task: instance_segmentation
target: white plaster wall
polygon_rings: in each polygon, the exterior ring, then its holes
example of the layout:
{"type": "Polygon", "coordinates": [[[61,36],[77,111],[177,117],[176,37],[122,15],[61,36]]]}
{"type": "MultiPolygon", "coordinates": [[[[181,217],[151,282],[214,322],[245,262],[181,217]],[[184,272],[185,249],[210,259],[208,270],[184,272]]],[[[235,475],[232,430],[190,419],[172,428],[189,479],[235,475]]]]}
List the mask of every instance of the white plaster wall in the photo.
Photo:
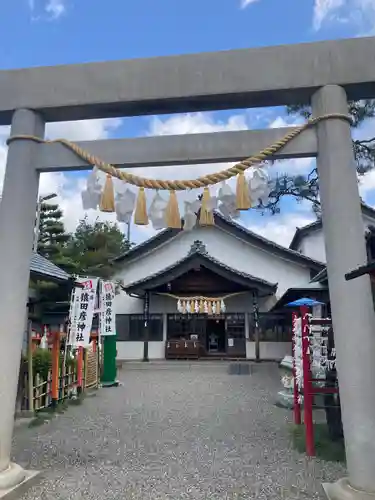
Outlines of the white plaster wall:
{"type": "MultiPolygon", "coordinates": [[[[279,297],[290,287],[307,285],[310,280],[310,269],[304,266],[248,244],[215,226],[195,229],[189,232],[181,232],[174,238],[155,250],[129,263],[117,274],[116,279],[121,279],[126,284],[143,279],[166,268],[187,255],[194,241],[199,240],[204,243],[209,254],[223,263],[238,270],[273,283],[278,283],[277,297],[279,297]]],[[[123,292],[115,297],[116,314],[143,314],[143,301],[139,299],[130,297],[123,292]]],[[[139,360],[143,358],[143,342],[117,342],[118,359],[139,360]]],[[[226,299],[227,312],[238,312],[249,313],[253,311],[253,303],[252,294],[248,293],[226,299]]],[[[176,299],[164,296],[150,296],[150,313],[164,313],[171,314],[176,313],[176,299]]],[[[281,359],[288,350],[282,343],[271,343],[261,346],[261,359],[281,359]]],[[[165,355],[165,342],[149,342],[149,353],[150,359],[163,359],[165,355]]],[[[260,312],[269,310],[275,302],[275,297],[265,297],[259,301],[260,312]]],[[[247,358],[255,359],[255,346],[253,342],[246,342],[247,358]]]]}
{"type": "Polygon", "coordinates": [[[305,255],[321,262],[326,262],[326,258],[324,236],[323,231],[321,228],[320,230],[316,230],[305,236],[300,243],[298,250],[305,255]]]}
{"type": "Polygon", "coordinates": [[[260,342],[260,359],[265,360],[280,360],[284,358],[284,356],[292,354],[292,346],[291,342],[260,342]]]}
{"type": "MultiPolygon", "coordinates": [[[[138,361],[143,359],[143,342],[133,341],[135,342],[117,342],[117,359],[122,360],[130,360],[128,361],[136,360],[138,361]]],[[[148,348],[149,350],[149,359],[152,360],[165,359],[165,342],[161,341],[159,342],[149,342],[148,348]]]]}
{"type": "MultiPolygon", "coordinates": [[[[266,360],[279,361],[283,359],[287,355],[291,355],[292,351],[292,344],[289,342],[265,342],[261,341],[259,345],[259,350],[260,360],[266,360]]],[[[256,360],[256,355],[255,342],[251,341],[246,341],[246,358],[250,360],[256,360]]]]}
{"type": "Polygon", "coordinates": [[[278,283],[277,297],[281,297],[287,289],[294,286],[302,286],[308,284],[310,279],[310,270],[302,265],[275,255],[268,251],[251,245],[220,229],[216,226],[211,227],[197,228],[188,232],[181,232],[174,238],[150,253],[129,263],[116,275],[116,279],[121,279],[126,284],[145,278],[168,267],[178,260],[186,256],[195,240],[200,240],[204,243],[209,254],[221,262],[238,270],[273,283],[278,283]]]}
{"type": "MultiPolygon", "coordinates": [[[[322,228],[318,230],[314,230],[303,238],[299,245],[298,250],[305,255],[320,261],[322,262],[326,262],[325,244],[324,237],[324,232],[322,228]]],[[[365,232],[368,226],[375,224],[375,218],[371,218],[363,215],[363,219],[364,231],[365,232]]]]}

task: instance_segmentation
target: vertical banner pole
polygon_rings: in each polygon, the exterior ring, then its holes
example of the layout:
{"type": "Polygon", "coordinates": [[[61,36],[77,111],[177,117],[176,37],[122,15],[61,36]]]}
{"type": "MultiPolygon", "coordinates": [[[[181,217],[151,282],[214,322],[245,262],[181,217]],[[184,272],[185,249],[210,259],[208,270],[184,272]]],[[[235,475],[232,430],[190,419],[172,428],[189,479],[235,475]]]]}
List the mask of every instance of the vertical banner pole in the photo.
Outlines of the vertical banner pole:
{"type": "Polygon", "coordinates": [[[299,400],[299,390],[297,382],[296,371],[296,364],[295,341],[295,332],[294,332],[297,315],[294,311],[292,314],[292,327],[293,331],[292,340],[292,345],[293,365],[292,369],[293,377],[293,398],[294,402],[293,406],[294,418],[294,423],[300,426],[301,422],[301,408],[299,400]]]}
{"type": "Polygon", "coordinates": [[[304,421],[305,427],[306,449],[307,456],[315,456],[314,434],[313,419],[313,399],[311,383],[310,354],[308,311],[308,307],[301,307],[300,310],[302,325],[302,342],[303,364],[303,381],[304,403],[304,421]]]}
{"type": "Polygon", "coordinates": [[[32,328],[32,324],[31,320],[28,320],[28,342],[27,346],[28,366],[28,410],[32,412],[34,411],[34,387],[33,364],[33,355],[32,328]]]}

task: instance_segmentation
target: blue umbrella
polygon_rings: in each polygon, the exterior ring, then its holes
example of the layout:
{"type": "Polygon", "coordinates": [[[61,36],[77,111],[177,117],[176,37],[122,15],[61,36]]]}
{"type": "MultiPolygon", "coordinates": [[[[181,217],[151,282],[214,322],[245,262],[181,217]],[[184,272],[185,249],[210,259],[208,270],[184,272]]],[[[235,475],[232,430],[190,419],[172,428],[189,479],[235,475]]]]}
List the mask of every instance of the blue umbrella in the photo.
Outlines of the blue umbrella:
{"type": "Polygon", "coordinates": [[[312,307],[318,305],[322,305],[325,303],[308,298],[303,298],[296,300],[285,305],[292,307],[299,307],[303,306],[312,307]]]}

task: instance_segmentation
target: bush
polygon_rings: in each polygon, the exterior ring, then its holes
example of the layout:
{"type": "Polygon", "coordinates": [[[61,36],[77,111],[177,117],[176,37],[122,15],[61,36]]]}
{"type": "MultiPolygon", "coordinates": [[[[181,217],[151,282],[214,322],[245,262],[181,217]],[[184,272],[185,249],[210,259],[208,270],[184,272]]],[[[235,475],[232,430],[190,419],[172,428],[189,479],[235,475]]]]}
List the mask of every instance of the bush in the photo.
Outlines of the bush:
{"type": "MultiPolygon", "coordinates": [[[[47,380],[48,376],[48,372],[52,369],[52,351],[48,349],[36,349],[33,353],[33,371],[34,375],[38,374],[43,380],[47,380]]],[[[77,361],[74,357],[74,359],[67,355],[66,366],[68,372],[70,368],[73,372],[75,370],[77,365],[77,361]]],[[[60,367],[60,372],[61,374],[64,358],[64,356],[61,352],[59,361],[60,367]]],[[[27,367],[27,358],[22,359],[27,367]]]]}
{"type": "Polygon", "coordinates": [[[33,353],[33,373],[39,375],[43,380],[47,380],[48,376],[48,372],[52,369],[52,352],[47,349],[36,349],[33,353]]]}

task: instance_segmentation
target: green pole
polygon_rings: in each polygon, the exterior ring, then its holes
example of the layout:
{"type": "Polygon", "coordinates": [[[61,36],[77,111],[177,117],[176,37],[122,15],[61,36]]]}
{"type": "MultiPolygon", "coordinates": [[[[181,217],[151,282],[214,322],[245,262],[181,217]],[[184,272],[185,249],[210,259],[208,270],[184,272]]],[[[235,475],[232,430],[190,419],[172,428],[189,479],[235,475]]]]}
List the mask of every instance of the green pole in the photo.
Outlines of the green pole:
{"type": "Polygon", "coordinates": [[[109,335],[107,336],[103,336],[103,347],[104,351],[103,356],[103,370],[101,380],[102,387],[113,387],[119,385],[117,378],[117,373],[116,358],[117,354],[116,343],[117,335],[109,335]]]}

